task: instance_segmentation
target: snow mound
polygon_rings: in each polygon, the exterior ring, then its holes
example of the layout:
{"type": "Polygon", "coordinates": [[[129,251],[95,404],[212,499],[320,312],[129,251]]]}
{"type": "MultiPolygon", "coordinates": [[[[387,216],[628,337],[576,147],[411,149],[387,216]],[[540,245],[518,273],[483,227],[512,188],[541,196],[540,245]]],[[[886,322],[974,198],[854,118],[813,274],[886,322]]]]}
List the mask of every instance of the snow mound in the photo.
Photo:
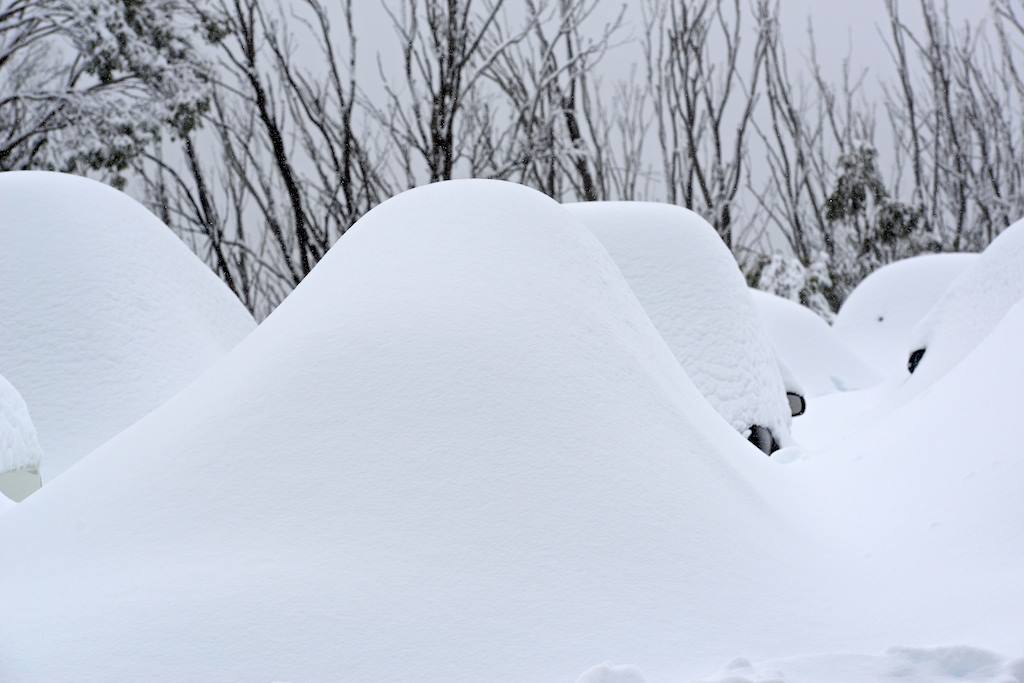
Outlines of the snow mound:
{"type": "Polygon", "coordinates": [[[756,666],[744,659],[736,659],[717,676],[702,679],[702,683],[841,683],[958,683],[964,681],[974,681],[980,683],[1024,683],[1024,660],[1011,661],[987,650],[965,646],[929,648],[892,648],[882,655],[833,654],[788,658],[760,663],[756,666]]]}
{"type": "Polygon", "coordinates": [[[743,433],[753,425],[767,426],[783,446],[789,442],[790,416],[785,387],[768,336],[753,306],[745,280],[733,256],[710,224],[697,214],[682,207],[656,203],[634,202],[589,202],[564,205],[595,234],[609,252],[676,358],[713,407],[735,428],[743,433]]]}
{"type": "Polygon", "coordinates": [[[834,392],[863,389],[878,383],[881,378],[861,361],[859,357],[840,340],[833,329],[822,318],[803,306],[775,295],[751,289],[754,302],[784,367],[794,374],[807,396],[818,396],[834,392]]]}
{"type": "Polygon", "coordinates": [[[0,656],[6,681],[334,680],[371,681],[573,681],[597,661],[631,662],[658,682],[709,669],[742,642],[761,651],[817,646],[830,630],[812,577],[825,571],[796,546],[797,524],[762,493],[786,468],[750,454],[750,447],[712,410],[674,359],[603,248],[567,211],[537,191],[498,181],[453,181],[406,192],[369,212],[262,325],[200,379],[0,519],[0,547],[19,547],[18,563],[0,563],[0,604],[18,619],[0,620],[0,656]]]}
{"type": "Polygon", "coordinates": [[[46,458],[43,475],[47,479],[62,472],[92,450],[177,393],[254,328],[255,322],[231,292],[161,221],[127,195],[95,181],[75,176],[42,172],[0,173],[0,331],[0,368],[30,404],[46,458]]]}
{"type": "Polygon", "coordinates": [[[834,330],[858,355],[886,377],[905,377],[907,373],[907,360],[915,326],[924,318],[956,277],[976,262],[978,255],[957,253],[921,255],[886,265],[870,275],[854,289],[843,304],[834,321],[834,330]]]}
{"type": "Polygon", "coordinates": [[[989,334],[1010,308],[1024,297],[1024,219],[1009,227],[998,236],[973,263],[956,278],[925,318],[919,323],[905,351],[906,356],[916,349],[927,349],[909,383],[916,387],[927,386],[959,362],[989,334]]]}
{"type": "Polygon", "coordinates": [[[0,375],[0,474],[24,469],[37,470],[42,458],[42,453],[33,423],[26,405],[20,394],[4,377],[0,375]]]}

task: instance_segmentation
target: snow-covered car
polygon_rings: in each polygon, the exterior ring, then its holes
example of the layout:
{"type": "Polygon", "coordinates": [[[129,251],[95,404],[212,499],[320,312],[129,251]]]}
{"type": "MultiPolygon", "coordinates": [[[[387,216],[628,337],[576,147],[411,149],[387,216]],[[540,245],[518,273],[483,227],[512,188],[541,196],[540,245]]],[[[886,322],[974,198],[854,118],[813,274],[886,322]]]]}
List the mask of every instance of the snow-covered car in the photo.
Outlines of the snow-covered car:
{"type": "Polygon", "coordinates": [[[1013,306],[1024,298],[1024,219],[1007,228],[966,268],[956,277],[925,317],[915,327],[912,338],[905,348],[908,370],[913,376],[911,384],[916,387],[922,387],[932,382],[963,360],[999,323],[1013,306]]]}
{"type": "Polygon", "coordinates": [[[39,488],[41,484],[39,468],[42,457],[42,452],[28,408],[18,391],[2,376],[0,376],[0,494],[18,503],[39,488]]]}
{"type": "Polygon", "coordinates": [[[855,353],[884,377],[904,377],[907,370],[908,353],[907,346],[913,342],[914,329],[941,297],[952,281],[977,260],[978,255],[962,253],[920,255],[886,265],[866,277],[849,295],[843,303],[833,324],[834,331],[855,353]]]}
{"type": "Polygon", "coordinates": [[[807,406],[806,399],[806,391],[803,385],[792,371],[781,358],[777,358],[780,374],[782,378],[786,394],[791,416],[795,417],[803,415],[806,411],[807,406]]]}
{"type": "Polygon", "coordinates": [[[178,392],[253,329],[256,323],[235,296],[157,217],[125,194],[103,184],[82,177],[46,172],[7,172],[0,176],[0,370],[18,389],[30,407],[45,455],[42,474],[45,481],[63,472],[88,453],[178,392]]]}
{"type": "Polygon", "coordinates": [[[790,369],[804,396],[815,397],[835,392],[868,388],[882,379],[839,339],[832,327],[819,315],[795,302],[757,290],[750,290],[755,305],[784,367],[790,369]]]}
{"type": "Polygon", "coordinates": [[[718,413],[760,449],[769,454],[790,443],[790,419],[802,402],[788,395],[768,334],[754,307],[746,282],[730,251],[707,220],[687,209],[666,204],[642,202],[588,202],[563,205],[592,231],[608,251],[680,364],[718,413]]]}

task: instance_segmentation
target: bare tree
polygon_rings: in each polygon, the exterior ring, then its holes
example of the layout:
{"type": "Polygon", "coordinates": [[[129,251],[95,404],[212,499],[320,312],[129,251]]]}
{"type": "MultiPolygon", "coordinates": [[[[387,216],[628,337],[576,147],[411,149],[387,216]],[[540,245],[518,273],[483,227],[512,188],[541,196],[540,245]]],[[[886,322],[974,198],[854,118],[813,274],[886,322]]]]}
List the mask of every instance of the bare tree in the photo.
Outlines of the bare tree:
{"type": "Polygon", "coordinates": [[[748,54],[742,51],[744,12],[740,1],[708,0],[677,2],[651,0],[644,5],[646,30],[642,39],[658,132],[667,201],[695,209],[709,219],[729,246],[733,241],[733,215],[748,156],[746,137],[754,114],[774,8],[765,0],[754,4],[754,43],[748,54]]]}
{"type": "Polygon", "coordinates": [[[538,19],[529,12],[518,28],[498,41],[490,40],[498,24],[503,21],[504,0],[479,3],[472,0],[403,0],[396,11],[384,1],[382,6],[390,17],[402,50],[402,75],[400,85],[380,68],[388,103],[385,107],[370,107],[393,140],[406,186],[416,185],[424,175],[429,182],[453,178],[460,162],[467,161],[467,151],[474,146],[466,132],[478,129],[480,118],[466,115],[472,99],[476,108],[485,106],[476,93],[483,75],[503,53],[525,38],[538,19]]]}
{"type": "Polygon", "coordinates": [[[357,126],[356,40],[350,0],[342,4],[344,46],[339,46],[326,4],[318,0],[304,0],[288,14],[265,0],[223,0],[213,3],[195,1],[193,8],[212,43],[220,49],[217,80],[204,131],[198,136],[186,136],[171,154],[149,153],[139,170],[152,203],[160,207],[169,222],[201,252],[230,287],[258,316],[267,313],[309,272],[343,233],[388,192],[366,147],[372,142],[357,126]],[[321,69],[314,72],[295,60],[295,41],[289,26],[301,29],[301,38],[319,47],[321,69]],[[213,150],[204,161],[200,150],[213,150]]]}
{"type": "Polygon", "coordinates": [[[498,22],[491,41],[507,45],[491,63],[485,75],[499,95],[491,98],[487,153],[474,160],[474,165],[490,177],[511,178],[535,187],[553,197],[592,200],[608,198],[613,183],[628,189],[635,182],[637,157],[623,160],[618,152],[633,152],[639,137],[631,130],[625,138],[615,141],[615,130],[628,117],[643,116],[643,100],[639,109],[623,101],[624,109],[613,111],[605,105],[602,85],[593,75],[622,26],[622,12],[587,33],[584,28],[599,5],[599,0],[559,0],[555,2],[526,1],[526,11],[536,19],[527,38],[508,44],[508,27],[498,22]]]}

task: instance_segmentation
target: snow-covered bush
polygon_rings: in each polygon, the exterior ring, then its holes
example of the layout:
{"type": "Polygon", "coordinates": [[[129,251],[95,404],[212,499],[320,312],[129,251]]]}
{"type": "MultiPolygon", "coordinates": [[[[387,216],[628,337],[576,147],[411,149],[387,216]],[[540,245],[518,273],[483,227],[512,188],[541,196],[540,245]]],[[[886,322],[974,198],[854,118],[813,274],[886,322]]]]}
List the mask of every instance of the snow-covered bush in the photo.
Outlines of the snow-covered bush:
{"type": "Polygon", "coordinates": [[[802,304],[830,322],[834,315],[827,294],[832,285],[825,253],[819,251],[809,266],[805,266],[798,258],[776,251],[758,262],[756,274],[754,278],[756,289],[802,304]]]}

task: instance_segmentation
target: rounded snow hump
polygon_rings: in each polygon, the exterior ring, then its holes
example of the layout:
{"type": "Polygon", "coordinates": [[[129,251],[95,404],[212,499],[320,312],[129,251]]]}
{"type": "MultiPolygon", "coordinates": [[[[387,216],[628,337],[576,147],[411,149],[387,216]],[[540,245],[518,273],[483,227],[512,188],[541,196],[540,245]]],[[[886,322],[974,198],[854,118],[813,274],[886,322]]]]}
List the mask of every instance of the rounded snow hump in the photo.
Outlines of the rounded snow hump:
{"type": "Polygon", "coordinates": [[[44,480],[60,474],[88,453],[178,392],[253,329],[256,323],[233,294],[157,217],[125,194],[101,183],[77,176],[45,172],[10,172],[0,174],[0,319],[0,370],[20,391],[31,410],[46,457],[43,467],[44,480]]]}
{"type": "Polygon", "coordinates": [[[793,373],[808,396],[819,396],[839,391],[848,391],[866,388],[878,383],[881,378],[841,341],[828,323],[813,311],[797,303],[766,292],[751,290],[752,297],[782,363],[793,373]]]}
{"type": "Polygon", "coordinates": [[[790,414],[785,387],[769,337],[755,309],[746,282],[732,254],[709,223],[693,211],[677,206],[647,202],[584,202],[563,205],[590,229],[606,248],[684,370],[715,409],[741,434],[756,424],[768,428],[783,447],[790,443],[790,414]]]}
{"type": "Polygon", "coordinates": [[[364,215],[266,321],[196,382],[0,519],[0,547],[20,547],[18,563],[0,563],[0,604],[18,619],[0,620],[0,660],[8,680],[65,681],[148,680],[569,681],[608,659],[634,663],[657,680],[677,680],[681,671],[706,671],[732,655],[737,642],[758,650],[814,647],[829,632],[813,576],[827,574],[797,543],[797,518],[773,505],[766,483],[785,484],[785,466],[750,456],[747,444],[709,406],[679,366],[599,242],[555,201],[529,188],[497,181],[450,181],[405,192],[364,215]]]}
{"type": "Polygon", "coordinates": [[[904,377],[907,371],[908,347],[913,341],[914,328],[927,314],[944,293],[954,279],[977,260],[978,254],[954,253],[920,255],[891,263],[873,272],[854,289],[842,304],[833,325],[835,332],[863,359],[886,377],[904,377]]]}
{"type": "Polygon", "coordinates": [[[913,375],[908,385],[920,388],[931,383],[955,366],[985,339],[1013,306],[1024,297],[1024,220],[1015,223],[1002,232],[970,265],[960,273],[925,317],[915,328],[912,337],[903,349],[913,375]]]}

